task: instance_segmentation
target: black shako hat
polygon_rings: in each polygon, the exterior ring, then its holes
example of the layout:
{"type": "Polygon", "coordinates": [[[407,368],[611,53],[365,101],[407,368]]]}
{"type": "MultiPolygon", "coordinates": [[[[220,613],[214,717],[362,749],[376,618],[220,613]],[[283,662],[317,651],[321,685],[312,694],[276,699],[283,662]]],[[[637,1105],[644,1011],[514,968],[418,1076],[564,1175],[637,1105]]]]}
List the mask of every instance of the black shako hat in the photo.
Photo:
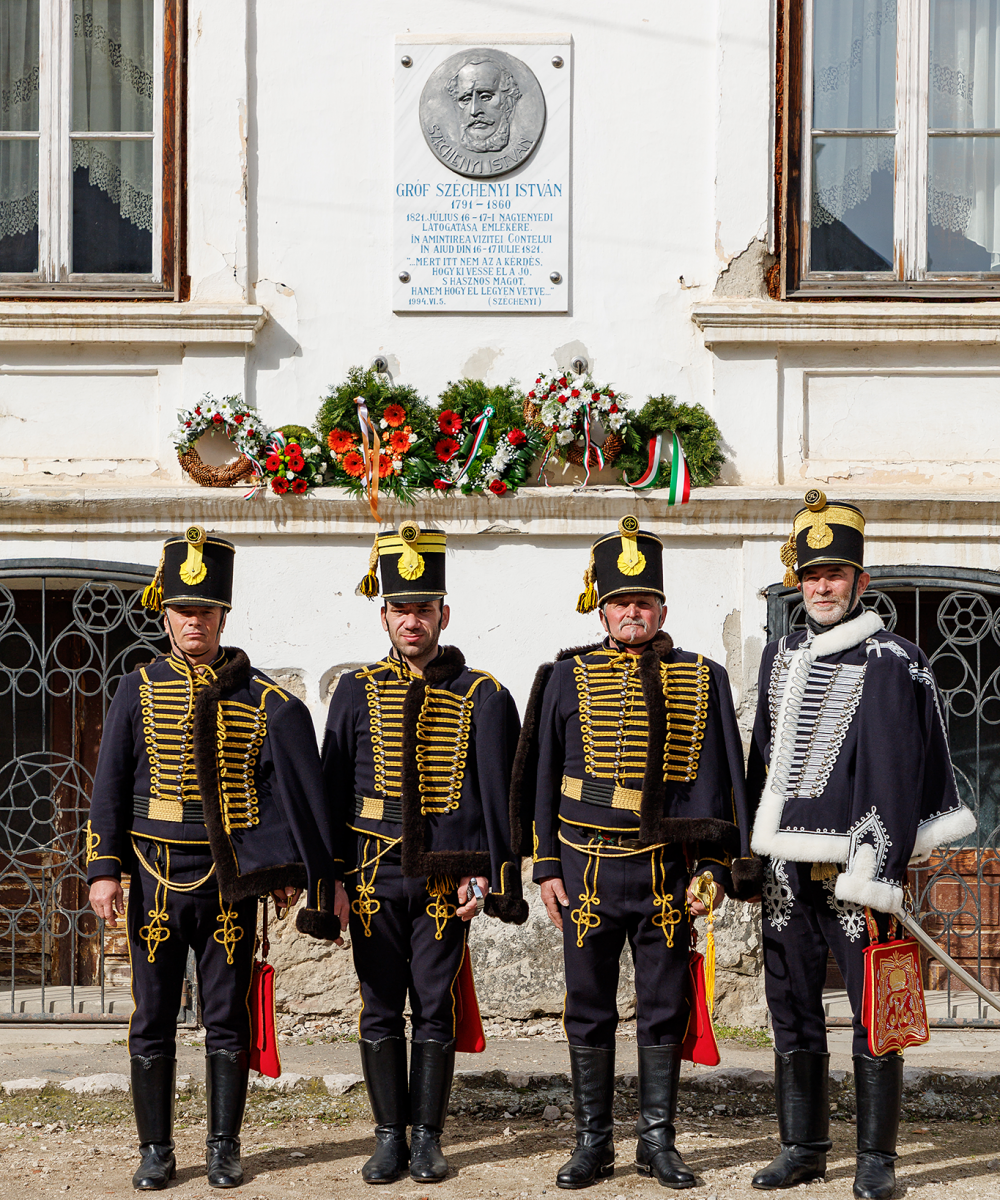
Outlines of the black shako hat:
{"type": "Polygon", "coordinates": [[[193,524],[180,536],[169,538],[164,544],[159,565],[152,583],[143,591],[142,602],[144,607],[156,613],[168,605],[217,607],[231,610],[235,546],[221,537],[207,534],[203,527],[193,524]]]}
{"type": "Polygon", "coordinates": [[[825,564],[843,564],[863,570],[865,521],[861,510],[854,505],[840,501],[828,502],[825,493],[815,488],[809,490],[804,497],[805,506],[795,514],[792,531],[787,542],[781,548],[781,559],[786,568],[783,584],[787,587],[796,587],[805,568],[825,564]]]}
{"type": "Polygon", "coordinates": [[[664,602],[662,556],[663,544],[657,536],[640,529],[636,516],[628,515],[619,520],[617,532],[601,536],[592,544],[589,564],[584,574],[585,591],[578,597],[577,612],[589,613],[614,595],[632,593],[654,593],[664,602]]]}
{"type": "Polygon", "coordinates": [[[372,599],[379,594],[376,565],[381,573],[382,595],[385,600],[398,603],[422,603],[443,598],[446,594],[446,534],[440,529],[421,529],[415,522],[404,522],[396,531],[377,534],[370,555],[368,572],[357,589],[360,594],[372,599]]]}

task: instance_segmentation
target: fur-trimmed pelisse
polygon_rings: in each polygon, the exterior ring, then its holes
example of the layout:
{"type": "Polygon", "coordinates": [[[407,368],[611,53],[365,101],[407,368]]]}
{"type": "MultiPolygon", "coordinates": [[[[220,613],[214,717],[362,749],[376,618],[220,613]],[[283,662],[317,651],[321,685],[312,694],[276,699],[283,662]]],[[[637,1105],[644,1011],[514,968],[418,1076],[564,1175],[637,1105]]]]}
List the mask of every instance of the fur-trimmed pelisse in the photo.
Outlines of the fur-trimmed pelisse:
{"type": "MultiPolygon", "coordinates": [[[[459,676],[466,666],[464,655],[457,647],[442,647],[437,658],[426,666],[422,677],[413,679],[407,689],[403,705],[401,802],[402,812],[401,866],[403,875],[410,878],[450,877],[457,880],[465,876],[489,877],[493,868],[489,851],[427,849],[427,828],[422,806],[417,758],[417,729],[428,686],[443,687],[459,676]]],[[[510,892],[503,894],[490,893],[485,900],[484,911],[508,923],[521,924],[527,919],[528,909],[521,892],[519,871],[514,871],[510,892]]],[[[518,834],[512,829],[513,853],[519,862],[518,834]]]]}
{"type": "MultiPolygon", "coordinates": [[[[639,842],[645,845],[654,845],[666,842],[699,844],[706,849],[712,845],[732,855],[740,852],[740,834],[736,825],[718,818],[679,818],[666,815],[667,786],[662,767],[667,731],[666,707],[660,672],[661,661],[675,648],[671,635],[661,631],[656,634],[640,656],[639,670],[649,727],[646,769],[641,790],[639,842]]],[[[543,694],[554,663],[545,663],[538,669],[524,718],[512,781],[511,810],[518,809],[519,827],[530,831],[533,817],[534,792],[532,788],[525,789],[525,781],[534,777],[531,769],[538,757],[538,725],[543,694]]],[[[603,642],[562,650],[553,662],[559,662],[600,650],[603,642]]],[[[523,854],[531,854],[531,849],[522,845],[523,854]]]]}
{"type": "Polygon", "coordinates": [[[240,873],[237,860],[222,820],[218,778],[218,744],[217,737],[219,701],[225,694],[247,688],[251,681],[252,669],[246,652],[234,647],[226,647],[227,659],[212,682],[198,693],[194,707],[192,736],[193,756],[209,842],[216,868],[216,875],[222,899],[231,904],[253,896],[266,895],[277,888],[292,887],[303,889],[307,884],[306,867],[300,862],[277,864],[245,874],[240,873]]]}
{"type": "Polygon", "coordinates": [[[754,856],[743,858],[737,858],[732,861],[731,872],[734,899],[742,900],[753,900],[762,895],[764,876],[764,859],[754,856]]]}

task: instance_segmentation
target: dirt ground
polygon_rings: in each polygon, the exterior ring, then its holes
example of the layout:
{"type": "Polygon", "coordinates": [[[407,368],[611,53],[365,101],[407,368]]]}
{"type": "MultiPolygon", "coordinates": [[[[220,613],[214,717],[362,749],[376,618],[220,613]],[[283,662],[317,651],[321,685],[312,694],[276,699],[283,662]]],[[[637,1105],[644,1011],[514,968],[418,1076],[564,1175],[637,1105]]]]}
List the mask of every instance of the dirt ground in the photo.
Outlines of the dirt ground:
{"type": "MultiPolygon", "coordinates": [[[[356,1200],[380,1196],[406,1198],[534,1200],[541,1196],[555,1197],[554,1173],[567,1157],[572,1135],[568,1124],[533,1119],[492,1122],[462,1117],[449,1119],[444,1142],[453,1173],[442,1185],[419,1185],[408,1179],[375,1191],[360,1180],[360,1168],[371,1149],[370,1125],[355,1118],[333,1122],[300,1118],[269,1125],[254,1120],[243,1132],[247,1183],[229,1194],[251,1200],[330,1200],[356,1200]]],[[[129,1181],[137,1163],[132,1123],[0,1126],[0,1198],[70,1195],[75,1200],[135,1196],[129,1181]]],[[[925,1198],[995,1197],[1000,1186],[1000,1139],[995,1125],[937,1122],[927,1125],[905,1124],[901,1133],[897,1196],[918,1193],[925,1198]]],[[[692,1194],[718,1200],[751,1195],[750,1175],[776,1152],[776,1126],[770,1120],[679,1121],[678,1147],[699,1176],[700,1186],[692,1194]]],[[[204,1125],[193,1120],[177,1134],[178,1177],[168,1192],[179,1200],[216,1198],[224,1194],[206,1185],[203,1154],[204,1125]]],[[[585,1193],[597,1200],[622,1200],[665,1195],[655,1183],[635,1175],[631,1122],[625,1122],[617,1134],[619,1165],[613,1177],[585,1193]]],[[[851,1197],[854,1129],[847,1121],[835,1121],[827,1183],[810,1185],[809,1193],[835,1200],[851,1197]]]]}

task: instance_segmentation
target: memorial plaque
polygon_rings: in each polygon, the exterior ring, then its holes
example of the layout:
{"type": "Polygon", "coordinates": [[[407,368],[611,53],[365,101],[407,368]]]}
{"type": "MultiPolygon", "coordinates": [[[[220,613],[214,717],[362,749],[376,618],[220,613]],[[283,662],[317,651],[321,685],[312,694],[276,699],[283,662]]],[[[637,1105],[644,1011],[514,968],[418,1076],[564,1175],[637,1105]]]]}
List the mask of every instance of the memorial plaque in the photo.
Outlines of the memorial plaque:
{"type": "Polygon", "coordinates": [[[570,61],[571,39],[461,43],[405,36],[395,47],[394,311],[561,312],[568,311],[570,61]]]}

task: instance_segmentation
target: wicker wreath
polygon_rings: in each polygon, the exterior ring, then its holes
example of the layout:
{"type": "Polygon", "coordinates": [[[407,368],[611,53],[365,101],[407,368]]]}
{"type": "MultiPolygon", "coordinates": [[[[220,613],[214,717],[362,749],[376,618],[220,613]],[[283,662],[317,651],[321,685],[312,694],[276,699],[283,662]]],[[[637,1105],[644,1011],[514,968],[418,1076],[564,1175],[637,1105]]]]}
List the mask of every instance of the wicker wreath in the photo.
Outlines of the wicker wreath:
{"type": "MultiPolygon", "coordinates": [[[[608,433],[600,448],[606,466],[613,464],[624,448],[624,444],[618,434],[608,433]]],[[[524,419],[527,427],[540,431],[549,429],[540,419],[541,406],[527,399],[523,406],[524,419]]],[[[577,441],[569,444],[565,451],[566,460],[575,465],[584,465],[585,444],[577,441]]],[[[598,468],[595,448],[591,447],[591,468],[598,468]]]]}
{"type": "Polygon", "coordinates": [[[205,487],[229,487],[254,475],[254,467],[247,455],[242,454],[233,462],[220,466],[212,466],[204,463],[195,447],[191,447],[185,452],[178,452],[178,459],[185,472],[198,484],[205,487]]]}

